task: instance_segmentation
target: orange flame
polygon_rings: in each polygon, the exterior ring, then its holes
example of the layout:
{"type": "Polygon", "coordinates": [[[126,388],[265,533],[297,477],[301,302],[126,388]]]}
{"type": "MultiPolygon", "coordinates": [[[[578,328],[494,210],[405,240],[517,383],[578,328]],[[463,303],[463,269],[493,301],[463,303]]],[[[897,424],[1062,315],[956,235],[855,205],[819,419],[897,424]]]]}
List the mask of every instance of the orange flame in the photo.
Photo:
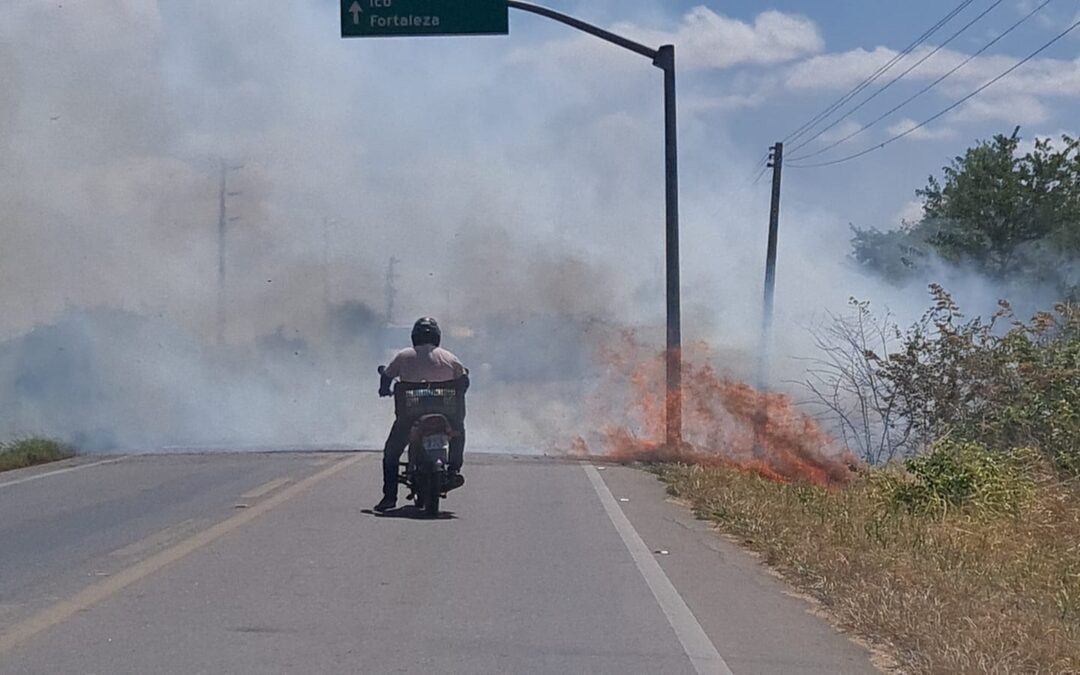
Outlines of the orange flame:
{"type": "MultiPolygon", "coordinates": [[[[606,455],[620,461],[675,461],[711,465],[725,465],[752,471],[772,480],[784,482],[806,482],[827,487],[848,483],[858,462],[850,452],[838,446],[814,419],[798,411],[787,394],[763,393],[746,384],[721,376],[709,362],[707,345],[697,344],[684,351],[682,372],[683,392],[683,443],[678,447],[668,447],[664,442],[667,409],[670,405],[665,392],[665,353],[656,354],[642,348],[628,331],[619,348],[601,348],[601,358],[608,366],[608,380],[594,402],[594,417],[606,420],[598,426],[606,455]],[[625,398],[610,393],[627,391],[625,398]]],[[[580,437],[574,441],[574,454],[588,454],[588,443],[580,437]]]]}

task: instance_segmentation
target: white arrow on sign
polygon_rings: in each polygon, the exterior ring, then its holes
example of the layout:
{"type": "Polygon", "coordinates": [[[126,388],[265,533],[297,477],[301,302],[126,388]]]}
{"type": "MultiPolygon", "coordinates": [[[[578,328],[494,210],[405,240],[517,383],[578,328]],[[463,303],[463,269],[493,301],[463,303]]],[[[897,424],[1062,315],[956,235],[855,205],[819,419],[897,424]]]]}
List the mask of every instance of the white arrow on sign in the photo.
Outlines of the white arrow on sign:
{"type": "Polygon", "coordinates": [[[359,25],[360,21],[360,15],[363,11],[363,10],[359,2],[354,0],[352,4],[349,9],[349,12],[352,13],[354,25],[359,25]]]}

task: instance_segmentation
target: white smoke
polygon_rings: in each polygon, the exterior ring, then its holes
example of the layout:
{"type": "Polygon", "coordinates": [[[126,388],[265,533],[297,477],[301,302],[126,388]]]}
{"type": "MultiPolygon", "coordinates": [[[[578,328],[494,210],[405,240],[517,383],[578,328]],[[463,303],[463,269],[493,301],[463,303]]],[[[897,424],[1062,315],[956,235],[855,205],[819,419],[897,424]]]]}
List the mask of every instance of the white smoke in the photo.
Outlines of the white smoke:
{"type": "MultiPolygon", "coordinates": [[[[615,326],[635,326],[656,335],[664,317],[663,155],[659,71],[634,55],[608,70],[569,69],[529,55],[542,54],[549,35],[530,23],[511,38],[340,40],[334,3],[117,0],[21,1],[0,5],[0,322],[0,434],[57,433],[95,447],[156,448],[164,445],[375,444],[390,419],[375,397],[374,369],[391,348],[382,329],[387,260],[399,257],[394,322],[435,314],[449,327],[446,346],[462,354],[477,375],[470,405],[470,442],[494,447],[550,445],[573,435],[583,423],[578,403],[593,376],[590,343],[615,326]],[[218,176],[223,159],[228,167],[228,253],[226,345],[216,347],[218,176]]],[[[713,341],[738,375],[758,347],[768,187],[748,185],[754,157],[724,124],[734,107],[688,106],[681,119],[684,313],[686,338],[713,341]]],[[[847,222],[797,190],[784,206],[777,296],[778,380],[791,376],[789,356],[806,351],[805,321],[856,294],[915,316],[926,302],[921,288],[899,293],[860,275],[844,260],[849,249],[847,222]]],[[[707,101],[708,78],[687,71],[682,87],[687,101],[707,101]]],[[[981,306],[996,298],[980,279],[962,290],[981,306]]]]}

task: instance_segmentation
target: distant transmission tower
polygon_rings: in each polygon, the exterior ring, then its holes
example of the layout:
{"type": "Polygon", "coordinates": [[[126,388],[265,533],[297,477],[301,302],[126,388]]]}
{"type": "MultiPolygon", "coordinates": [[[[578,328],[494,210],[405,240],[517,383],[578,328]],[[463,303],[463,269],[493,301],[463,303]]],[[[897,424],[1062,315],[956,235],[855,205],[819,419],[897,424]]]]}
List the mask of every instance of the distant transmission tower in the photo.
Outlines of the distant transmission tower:
{"type": "Polygon", "coordinates": [[[385,322],[388,327],[393,323],[395,298],[397,293],[395,285],[396,278],[395,271],[395,267],[402,261],[392,256],[389,260],[386,277],[386,313],[385,322]]]}
{"type": "Polygon", "coordinates": [[[228,171],[237,171],[243,168],[243,164],[230,167],[224,159],[222,159],[220,172],[219,207],[218,236],[218,283],[217,306],[216,333],[217,344],[220,346],[224,344],[226,321],[226,272],[227,250],[227,223],[239,220],[239,217],[227,217],[227,198],[233,196],[238,196],[242,193],[236,191],[230,192],[227,188],[228,171]]]}
{"type": "Polygon", "coordinates": [[[323,279],[323,304],[327,313],[329,313],[331,304],[331,274],[330,270],[331,262],[331,244],[330,229],[332,225],[337,223],[337,218],[324,217],[322,222],[323,226],[323,259],[322,263],[323,279]]]}

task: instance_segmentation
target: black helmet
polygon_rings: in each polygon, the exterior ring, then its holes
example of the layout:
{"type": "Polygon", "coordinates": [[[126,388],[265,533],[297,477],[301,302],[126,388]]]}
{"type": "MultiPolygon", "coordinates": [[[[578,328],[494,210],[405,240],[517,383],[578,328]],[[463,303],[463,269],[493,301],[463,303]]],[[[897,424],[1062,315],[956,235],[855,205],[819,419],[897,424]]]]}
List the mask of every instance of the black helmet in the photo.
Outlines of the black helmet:
{"type": "Polygon", "coordinates": [[[441,331],[438,324],[434,318],[428,317],[424,317],[417,320],[413,327],[411,335],[412,342],[414,347],[424,344],[428,344],[438,347],[441,342],[441,331]]]}

